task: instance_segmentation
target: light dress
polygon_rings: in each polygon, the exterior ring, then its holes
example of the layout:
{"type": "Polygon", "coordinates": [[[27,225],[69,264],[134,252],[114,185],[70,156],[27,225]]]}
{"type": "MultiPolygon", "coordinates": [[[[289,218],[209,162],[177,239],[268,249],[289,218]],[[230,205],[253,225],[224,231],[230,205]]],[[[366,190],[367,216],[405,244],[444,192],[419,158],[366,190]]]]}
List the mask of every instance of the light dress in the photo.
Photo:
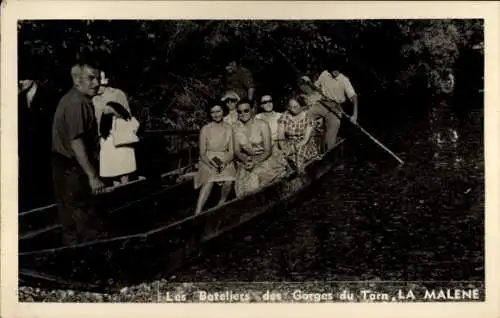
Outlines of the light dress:
{"type": "MultiPolygon", "coordinates": [[[[100,137],[100,146],[99,173],[101,177],[116,177],[129,174],[137,170],[135,154],[133,144],[116,146],[113,135],[118,139],[131,139],[132,135],[136,133],[139,127],[138,121],[134,118],[125,123],[124,119],[113,116],[111,132],[107,139],[100,137]]],[[[125,93],[121,90],[109,87],[105,87],[103,93],[92,98],[95,110],[96,117],[99,124],[107,103],[111,101],[120,104],[130,113],[130,108],[125,93]]]]}
{"type": "Polygon", "coordinates": [[[231,125],[233,125],[238,122],[238,118],[237,111],[235,110],[228,112],[228,115],[225,116],[223,120],[227,123],[231,125]]]}
{"type": "MultiPolygon", "coordinates": [[[[237,198],[246,194],[257,190],[271,183],[277,179],[285,175],[287,171],[286,163],[277,156],[272,155],[264,161],[257,164],[250,170],[245,169],[243,162],[237,160],[237,172],[235,186],[235,191],[237,198]]],[[[262,129],[263,125],[268,125],[266,121],[255,118],[252,122],[246,125],[241,122],[236,123],[234,127],[235,135],[234,134],[235,142],[239,144],[241,152],[249,156],[256,156],[261,155],[264,151],[264,142],[262,129]]]]}
{"type": "Polygon", "coordinates": [[[266,121],[269,125],[271,131],[272,139],[272,155],[277,162],[278,162],[288,170],[292,168],[289,165],[283,152],[279,149],[278,140],[279,136],[278,135],[278,131],[279,121],[283,113],[273,111],[268,113],[260,113],[256,115],[256,118],[266,121]]]}
{"type": "MultiPolygon", "coordinates": [[[[137,170],[135,156],[134,147],[127,145],[119,146],[115,146],[113,131],[115,131],[115,137],[117,133],[116,127],[119,126],[119,121],[124,121],[123,119],[113,116],[112,129],[110,134],[107,139],[100,137],[100,177],[115,177],[129,174],[137,170]]],[[[129,127],[135,127],[136,131],[139,127],[139,124],[135,118],[132,119],[129,127]]]]}
{"type": "Polygon", "coordinates": [[[272,112],[266,113],[258,113],[256,116],[257,119],[265,120],[269,125],[271,130],[273,144],[277,140],[278,136],[277,137],[278,129],[278,122],[283,113],[281,113],[273,111],[272,112]]]}
{"type": "MultiPolygon", "coordinates": [[[[201,131],[205,133],[206,153],[209,159],[217,157],[222,160],[228,155],[229,147],[233,141],[232,129],[230,125],[224,122],[223,125],[224,129],[222,135],[217,123],[210,123],[204,126],[201,131]]],[[[234,181],[235,179],[236,171],[233,161],[226,165],[222,171],[218,171],[212,166],[207,164],[200,159],[197,172],[194,179],[194,185],[195,189],[209,182],[217,182],[234,181]]]]}

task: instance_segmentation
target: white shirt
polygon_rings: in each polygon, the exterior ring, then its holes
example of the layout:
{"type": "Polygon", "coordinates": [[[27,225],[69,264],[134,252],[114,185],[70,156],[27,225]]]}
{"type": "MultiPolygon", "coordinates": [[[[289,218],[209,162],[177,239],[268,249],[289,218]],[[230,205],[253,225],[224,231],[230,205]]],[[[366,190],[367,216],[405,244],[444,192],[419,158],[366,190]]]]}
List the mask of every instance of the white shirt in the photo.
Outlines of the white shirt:
{"type": "Polygon", "coordinates": [[[259,119],[266,121],[269,125],[271,132],[273,142],[274,141],[276,141],[278,137],[277,135],[279,118],[281,117],[282,113],[272,111],[274,112],[270,113],[260,113],[256,115],[256,118],[259,119]]]}
{"type": "Polygon", "coordinates": [[[103,113],[107,103],[111,101],[116,102],[122,105],[126,109],[130,112],[129,104],[126,95],[122,90],[110,87],[103,87],[104,91],[100,94],[93,97],[93,102],[98,126],[103,113]]]}
{"type": "Polygon", "coordinates": [[[26,93],[27,103],[28,108],[30,108],[33,100],[37,90],[38,85],[35,81],[33,84],[26,93]]]}
{"type": "Polygon", "coordinates": [[[320,89],[325,96],[340,104],[346,102],[346,97],[350,99],[356,95],[355,91],[348,77],[340,73],[335,79],[329,71],[323,71],[320,75],[318,79],[314,84],[320,89]]]}

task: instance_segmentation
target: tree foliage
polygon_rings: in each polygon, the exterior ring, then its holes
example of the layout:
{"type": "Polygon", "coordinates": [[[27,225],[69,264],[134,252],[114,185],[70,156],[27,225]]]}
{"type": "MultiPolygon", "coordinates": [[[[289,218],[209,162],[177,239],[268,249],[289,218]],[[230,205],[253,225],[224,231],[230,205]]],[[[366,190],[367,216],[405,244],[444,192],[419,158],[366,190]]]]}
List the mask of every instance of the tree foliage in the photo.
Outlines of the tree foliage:
{"type": "Polygon", "coordinates": [[[234,20],[161,20],[156,21],[136,20],[71,20],[21,21],[18,26],[20,63],[35,63],[41,79],[63,91],[70,85],[69,69],[77,53],[83,49],[94,51],[103,57],[103,65],[114,77],[116,86],[124,89],[144,124],[155,128],[198,128],[206,119],[204,105],[223,91],[221,76],[229,55],[241,54],[245,65],[253,71],[260,91],[269,91],[281,97],[296,82],[296,75],[288,63],[272,49],[277,48],[286,54],[296,67],[310,76],[316,76],[331,59],[340,59],[343,63],[343,70],[361,95],[370,96],[393,94],[405,94],[420,83],[432,91],[438,91],[446,70],[453,69],[462,48],[482,41],[482,20],[380,20],[316,21],[234,20]]]}

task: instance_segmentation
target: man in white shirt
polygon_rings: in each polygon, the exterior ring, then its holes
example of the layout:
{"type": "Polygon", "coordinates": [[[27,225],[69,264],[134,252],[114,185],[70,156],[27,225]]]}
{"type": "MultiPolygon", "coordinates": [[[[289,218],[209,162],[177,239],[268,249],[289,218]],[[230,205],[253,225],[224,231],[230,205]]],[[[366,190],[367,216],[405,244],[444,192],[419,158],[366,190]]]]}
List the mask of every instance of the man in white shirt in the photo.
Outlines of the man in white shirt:
{"type": "MultiPolygon", "coordinates": [[[[356,123],[358,114],[358,104],[357,95],[348,77],[341,73],[336,68],[329,68],[332,71],[324,70],[313,84],[327,99],[312,98],[308,99],[310,107],[308,113],[312,118],[316,119],[320,117],[324,118],[326,124],[325,137],[325,141],[328,150],[333,148],[336,142],[336,138],[340,127],[342,114],[341,107],[349,98],[353,105],[353,114],[350,118],[351,122],[356,123]]],[[[311,83],[311,81],[306,75],[302,79],[307,82],[311,83]]]]}

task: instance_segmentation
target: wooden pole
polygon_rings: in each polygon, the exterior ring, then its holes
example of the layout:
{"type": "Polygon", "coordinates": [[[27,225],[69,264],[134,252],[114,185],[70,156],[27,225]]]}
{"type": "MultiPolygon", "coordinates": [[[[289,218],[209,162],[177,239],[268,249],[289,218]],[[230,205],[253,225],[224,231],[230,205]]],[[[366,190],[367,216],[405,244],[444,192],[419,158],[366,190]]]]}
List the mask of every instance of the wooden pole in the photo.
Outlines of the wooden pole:
{"type": "MultiPolygon", "coordinates": [[[[354,123],[350,122],[353,124],[358,128],[367,136],[374,142],[392,156],[402,165],[404,164],[404,161],[400,159],[400,158],[384,145],[373,136],[365,130],[362,126],[357,123],[358,122],[354,123]]],[[[323,98],[328,99],[321,91],[312,85],[312,83],[308,83],[310,87],[312,87],[316,92],[320,93],[323,98]]],[[[342,114],[343,115],[347,117],[351,117],[342,110],[344,109],[339,108],[342,114]]],[[[328,110],[335,113],[332,109],[323,104],[328,110]]]]}
{"type": "MultiPolygon", "coordinates": [[[[357,123],[352,123],[356,126],[367,136],[374,142],[390,154],[402,165],[404,164],[404,161],[402,160],[389,149],[374,137],[369,133],[362,127],[356,122],[357,123]]],[[[342,110],[341,110],[344,115],[347,116],[349,116],[342,110]]]]}
{"type": "MultiPolygon", "coordinates": [[[[357,123],[353,124],[358,128],[373,141],[392,156],[402,165],[404,164],[404,161],[402,160],[391,151],[379,141],[374,137],[370,134],[357,123]]],[[[295,71],[299,76],[301,73],[291,62],[286,56],[284,53],[283,53],[278,49],[273,46],[273,47],[287,62],[295,71]]],[[[320,94],[324,99],[329,100],[321,91],[310,82],[306,82],[312,89],[320,94]]],[[[336,113],[331,109],[323,104],[328,110],[334,113],[336,113]]],[[[343,115],[349,117],[342,109],[340,109],[343,115]]]]}

